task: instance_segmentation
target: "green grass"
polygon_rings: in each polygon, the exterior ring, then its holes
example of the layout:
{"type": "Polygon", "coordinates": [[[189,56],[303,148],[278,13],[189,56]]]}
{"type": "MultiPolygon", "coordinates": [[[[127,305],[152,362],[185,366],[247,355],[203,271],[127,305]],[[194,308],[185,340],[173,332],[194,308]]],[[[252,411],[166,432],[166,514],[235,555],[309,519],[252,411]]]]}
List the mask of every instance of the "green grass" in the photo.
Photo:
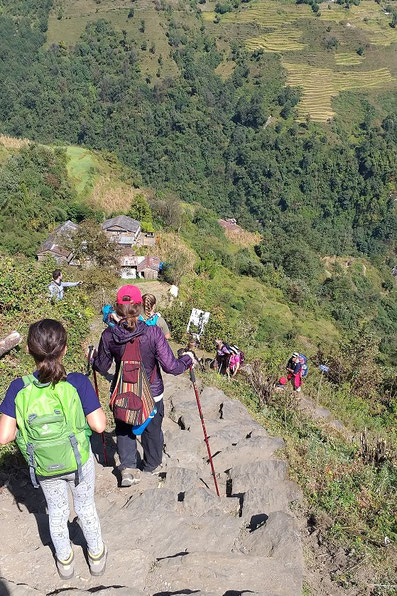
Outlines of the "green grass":
{"type": "Polygon", "coordinates": [[[67,170],[70,181],[72,182],[77,192],[81,196],[87,196],[87,194],[93,190],[97,178],[100,170],[100,165],[98,161],[95,157],[92,151],[81,147],[74,146],[70,146],[66,148],[67,158],[67,170]]]}

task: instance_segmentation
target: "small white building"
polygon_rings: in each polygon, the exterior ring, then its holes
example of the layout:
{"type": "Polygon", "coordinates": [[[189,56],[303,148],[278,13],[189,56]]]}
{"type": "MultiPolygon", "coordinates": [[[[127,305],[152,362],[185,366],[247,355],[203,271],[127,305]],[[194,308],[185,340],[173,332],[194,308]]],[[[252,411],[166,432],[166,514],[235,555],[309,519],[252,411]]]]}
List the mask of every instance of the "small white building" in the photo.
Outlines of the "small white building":
{"type": "Polygon", "coordinates": [[[134,279],[138,278],[151,279],[157,279],[160,268],[160,258],[149,256],[142,256],[134,255],[131,250],[126,249],[120,258],[121,279],[134,279]]]}

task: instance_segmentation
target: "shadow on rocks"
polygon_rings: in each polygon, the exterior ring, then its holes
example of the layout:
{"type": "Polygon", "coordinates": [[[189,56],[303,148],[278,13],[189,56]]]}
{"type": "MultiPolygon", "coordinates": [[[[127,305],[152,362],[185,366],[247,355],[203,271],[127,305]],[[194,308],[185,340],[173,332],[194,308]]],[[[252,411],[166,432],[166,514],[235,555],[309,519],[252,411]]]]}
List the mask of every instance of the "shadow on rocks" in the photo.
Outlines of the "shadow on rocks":
{"type": "MultiPolygon", "coordinates": [[[[48,546],[55,556],[55,553],[50,535],[46,501],[41,488],[35,489],[31,483],[28,468],[23,458],[19,452],[12,452],[6,459],[2,461],[2,469],[0,472],[0,489],[7,489],[13,497],[15,504],[21,513],[24,506],[29,514],[34,515],[37,525],[38,533],[43,546],[48,546]]],[[[74,545],[83,547],[87,546],[76,515],[72,522],[68,522],[70,539],[74,545]]],[[[92,449],[95,456],[102,464],[103,456],[103,448],[100,435],[93,433],[92,449]]],[[[106,433],[111,437],[107,440],[108,452],[108,465],[114,465],[114,456],[116,449],[111,433],[106,433]]],[[[0,596],[2,596],[4,589],[0,583],[0,596]]]]}
{"type": "Polygon", "coordinates": [[[10,592],[6,584],[0,576],[0,596],[10,596],[10,592]]]}
{"type": "Polygon", "coordinates": [[[115,437],[114,432],[105,431],[103,435],[93,432],[91,436],[91,448],[93,452],[94,456],[99,464],[105,467],[116,467],[115,456],[117,451],[115,437]],[[106,448],[107,466],[105,460],[105,450],[106,448]]]}

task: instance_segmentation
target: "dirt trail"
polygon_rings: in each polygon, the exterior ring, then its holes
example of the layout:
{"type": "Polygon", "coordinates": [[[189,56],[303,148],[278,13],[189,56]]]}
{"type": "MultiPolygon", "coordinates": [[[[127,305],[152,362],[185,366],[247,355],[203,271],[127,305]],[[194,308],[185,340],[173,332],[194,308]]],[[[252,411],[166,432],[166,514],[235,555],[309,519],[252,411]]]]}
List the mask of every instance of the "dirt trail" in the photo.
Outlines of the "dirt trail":
{"type": "MultiPolygon", "coordinates": [[[[127,489],[118,488],[113,467],[103,467],[101,449],[94,441],[94,449],[98,454],[96,500],[105,539],[109,547],[109,562],[105,577],[95,579],[90,576],[84,556],[84,543],[79,525],[73,512],[69,520],[76,558],[76,578],[63,583],[55,572],[43,495],[31,487],[26,470],[20,470],[11,477],[0,476],[0,513],[2,536],[0,560],[0,595],[26,596],[70,593],[76,595],[102,592],[107,595],[128,596],[185,594],[224,595],[300,596],[302,589],[302,549],[296,521],[289,511],[290,502],[301,499],[300,487],[288,480],[286,464],[274,455],[283,444],[282,439],[271,437],[250,415],[241,403],[231,399],[218,389],[207,387],[202,390],[201,398],[222,497],[218,499],[215,494],[192,387],[187,375],[166,378],[166,399],[164,473],[159,477],[144,474],[140,484],[127,489]]],[[[108,432],[107,442],[114,461],[114,437],[108,432]]]]}

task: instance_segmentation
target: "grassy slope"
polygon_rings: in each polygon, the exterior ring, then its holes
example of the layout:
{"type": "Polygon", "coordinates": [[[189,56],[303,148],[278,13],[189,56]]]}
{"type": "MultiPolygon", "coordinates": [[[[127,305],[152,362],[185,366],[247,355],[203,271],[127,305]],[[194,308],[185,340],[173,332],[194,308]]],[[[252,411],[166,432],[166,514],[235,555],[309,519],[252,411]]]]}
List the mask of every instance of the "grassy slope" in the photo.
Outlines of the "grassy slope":
{"type": "Polygon", "coordinates": [[[135,195],[144,191],[132,187],[131,180],[126,179],[121,165],[113,158],[107,159],[101,154],[82,147],[71,146],[66,148],[67,158],[67,168],[69,177],[77,192],[79,199],[95,209],[102,211],[107,215],[116,212],[128,212],[135,195]]]}
{"type": "Polygon", "coordinates": [[[165,12],[156,10],[154,4],[148,0],[138,0],[132,4],[131,0],[103,0],[98,4],[93,0],[56,0],[49,18],[47,44],[63,42],[67,45],[72,45],[77,42],[88,23],[101,18],[111,22],[115,29],[126,32],[128,39],[134,40],[140,49],[146,42],[146,50],[142,50],[141,61],[142,72],[151,78],[155,78],[159,68],[159,59],[164,61],[161,71],[162,77],[177,75],[178,69],[176,63],[169,57],[170,49],[166,35],[165,12]],[[134,17],[128,18],[130,9],[134,9],[134,17]],[[145,20],[145,30],[142,31],[141,20],[145,20]],[[154,41],[155,46],[154,51],[149,51],[154,41]],[[57,18],[62,15],[61,19],[57,18]]]}

